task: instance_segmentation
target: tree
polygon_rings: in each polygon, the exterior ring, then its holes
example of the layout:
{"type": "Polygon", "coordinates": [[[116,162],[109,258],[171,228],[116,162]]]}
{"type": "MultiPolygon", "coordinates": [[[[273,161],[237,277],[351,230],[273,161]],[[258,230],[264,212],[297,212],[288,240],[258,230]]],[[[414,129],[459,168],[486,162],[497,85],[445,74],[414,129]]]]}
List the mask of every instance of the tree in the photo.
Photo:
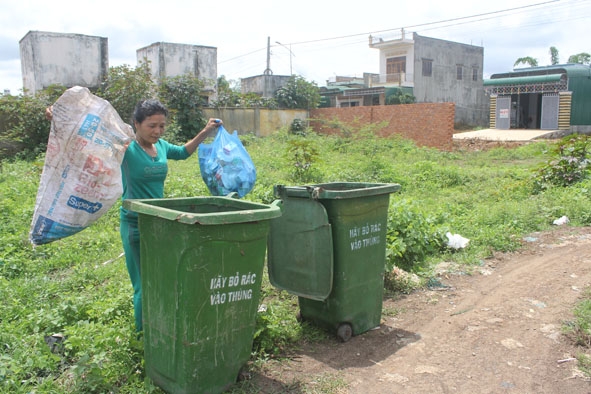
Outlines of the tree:
{"type": "Polygon", "coordinates": [[[589,64],[591,63],[591,55],[588,53],[583,52],[575,55],[571,55],[568,60],[568,63],[589,64]]]}
{"type": "Polygon", "coordinates": [[[205,83],[197,77],[190,74],[183,75],[162,78],[159,88],[159,98],[168,108],[170,112],[171,128],[174,135],[172,141],[179,142],[184,142],[194,137],[205,125],[206,121],[201,109],[204,102],[202,95],[205,83]]]}
{"type": "Polygon", "coordinates": [[[238,88],[231,86],[232,81],[228,81],[224,75],[217,78],[217,100],[213,101],[212,105],[216,107],[234,107],[239,106],[241,94],[238,88]]]}
{"type": "Polygon", "coordinates": [[[522,57],[517,59],[514,64],[514,67],[516,67],[520,64],[525,64],[530,66],[531,67],[536,67],[538,66],[538,62],[537,59],[528,56],[526,57],[522,57]]]}
{"type": "Polygon", "coordinates": [[[401,90],[396,90],[398,91],[394,94],[390,95],[386,98],[386,105],[407,104],[411,104],[415,102],[416,100],[415,96],[409,93],[406,93],[401,90]]]}
{"type": "Polygon", "coordinates": [[[551,59],[551,65],[554,65],[559,64],[559,52],[557,48],[553,46],[552,45],[549,49],[549,51],[551,59]]]}
{"type": "Polygon", "coordinates": [[[317,108],[320,102],[320,95],[318,87],[315,82],[308,82],[302,77],[296,75],[292,75],[286,84],[275,92],[275,99],[280,107],[292,109],[304,109],[317,108]]]}
{"type": "Polygon", "coordinates": [[[109,101],[121,117],[123,121],[132,124],[132,117],[135,106],[139,100],[155,97],[156,85],[152,78],[148,63],[144,62],[135,68],[125,65],[110,68],[106,79],[97,93],[97,95],[109,101]]]}

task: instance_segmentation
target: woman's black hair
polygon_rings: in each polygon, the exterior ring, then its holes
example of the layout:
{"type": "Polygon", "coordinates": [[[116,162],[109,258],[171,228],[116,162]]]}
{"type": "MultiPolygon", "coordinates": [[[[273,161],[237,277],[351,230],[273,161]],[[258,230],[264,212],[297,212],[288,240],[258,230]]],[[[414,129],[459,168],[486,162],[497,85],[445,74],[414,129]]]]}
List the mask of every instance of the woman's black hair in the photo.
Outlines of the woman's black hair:
{"type": "Polygon", "coordinates": [[[136,106],[133,115],[133,121],[138,123],[142,123],[147,117],[157,114],[161,114],[167,117],[168,115],[168,111],[166,107],[159,101],[155,99],[148,99],[139,101],[136,106]]]}

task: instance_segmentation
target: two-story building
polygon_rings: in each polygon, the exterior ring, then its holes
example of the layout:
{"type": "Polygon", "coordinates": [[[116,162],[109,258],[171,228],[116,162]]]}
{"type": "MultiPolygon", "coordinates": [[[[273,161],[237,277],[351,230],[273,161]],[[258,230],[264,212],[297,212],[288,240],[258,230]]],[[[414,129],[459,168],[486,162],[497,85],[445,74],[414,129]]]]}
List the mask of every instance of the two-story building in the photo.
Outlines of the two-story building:
{"type": "Polygon", "coordinates": [[[482,47],[421,36],[416,33],[408,35],[403,31],[395,40],[369,36],[369,47],[380,50],[379,61],[379,74],[364,74],[363,79],[353,79],[339,78],[334,82],[329,82],[321,93],[327,106],[346,107],[364,105],[385,105],[389,96],[401,92],[414,96],[418,103],[451,102],[455,103],[455,123],[473,126],[484,126],[488,124],[489,104],[483,88],[483,63],[484,51],[482,47]]]}

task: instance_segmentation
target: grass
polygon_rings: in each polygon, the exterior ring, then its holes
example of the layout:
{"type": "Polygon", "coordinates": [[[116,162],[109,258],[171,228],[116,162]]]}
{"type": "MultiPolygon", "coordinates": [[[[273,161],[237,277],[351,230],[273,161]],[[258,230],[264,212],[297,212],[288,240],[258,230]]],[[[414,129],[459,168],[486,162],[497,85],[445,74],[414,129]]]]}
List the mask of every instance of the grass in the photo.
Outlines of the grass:
{"type": "MultiPolygon", "coordinates": [[[[356,139],[310,135],[303,137],[290,136],[283,130],[268,138],[242,137],[257,168],[257,184],[244,199],[265,203],[274,201],[273,186],[277,184],[295,185],[338,181],[400,183],[402,192],[391,195],[388,246],[390,268],[404,266],[428,283],[432,264],[443,260],[470,266],[475,265],[495,251],[510,251],[519,248],[524,234],[550,229],[553,220],[566,214],[574,227],[591,224],[590,181],[586,180],[566,188],[552,188],[535,194],[533,190],[533,177],[537,169],[551,158],[552,142],[537,142],[511,149],[499,148],[480,152],[464,151],[446,152],[416,147],[412,142],[396,138],[378,139],[370,135],[356,139]],[[441,238],[447,230],[470,239],[470,247],[459,251],[447,249],[441,238]]],[[[0,177],[0,325],[0,393],[83,393],[88,392],[163,393],[146,378],[142,342],[134,331],[130,284],[124,262],[118,226],[118,203],[92,226],[75,235],[43,246],[33,247],[27,242],[43,161],[2,162],[0,177]],[[52,352],[45,341],[55,333],[67,338],[52,352]]],[[[326,332],[296,320],[298,298],[272,287],[265,276],[261,302],[267,309],[257,315],[257,330],[250,367],[254,372],[268,360],[278,360],[297,349],[298,344],[326,340],[326,332]]],[[[185,162],[171,162],[165,189],[166,197],[208,195],[207,189],[200,177],[198,161],[196,155],[185,162]]],[[[291,386],[297,393],[341,393],[347,388],[341,375],[321,375],[308,380],[296,379],[291,386]]],[[[231,387],[231,393],[252,393],[260,391],[250,380],[231,387]]],[[[413,291],[408,279],[390,287],[389,294],[413,291]]],[[[591,319],[586,307],[581,307],[580,331],[584,333],[591,319]]],[[[395,315],[397,311],[387,310],[386,315],[395,315]]]]}

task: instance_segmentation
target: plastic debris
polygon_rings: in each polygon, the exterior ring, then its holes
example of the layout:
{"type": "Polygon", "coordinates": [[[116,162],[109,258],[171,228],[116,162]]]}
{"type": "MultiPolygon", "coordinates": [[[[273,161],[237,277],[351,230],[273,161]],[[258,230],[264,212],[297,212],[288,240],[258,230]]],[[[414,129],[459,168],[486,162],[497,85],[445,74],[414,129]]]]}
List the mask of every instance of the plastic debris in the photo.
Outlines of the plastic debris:
{"type": "Polygon", "coordinates": [[[239,197],[242,197],[252,190],[256,181],[256,170],[253,162],[240,140],[236,130],[231,134],[227,132],[223,126],[220,126],[217,134],[214,140],[211,144],[201,144],[198,149],[198,153],[201,175],[211,194],[215,196],[224,196],[233,192],[237,193],[239,197]]]}
{"type": "Polygon", "coordinates": [[[570,222],[569,218],[566,216],[562,216],[562,217],[553,221],[553,224],[556,225],[562,225],[566,224],[570,222]]]}
{"type": "Polygon", "coordinates": [[[469,243],[469,239],[465,238],[460,235],[456,234],[452,234],[449,232],[447,232],[446,235],[448,238],[448,247],[455,249],[459,249],[467,247],[469,243]]]}

